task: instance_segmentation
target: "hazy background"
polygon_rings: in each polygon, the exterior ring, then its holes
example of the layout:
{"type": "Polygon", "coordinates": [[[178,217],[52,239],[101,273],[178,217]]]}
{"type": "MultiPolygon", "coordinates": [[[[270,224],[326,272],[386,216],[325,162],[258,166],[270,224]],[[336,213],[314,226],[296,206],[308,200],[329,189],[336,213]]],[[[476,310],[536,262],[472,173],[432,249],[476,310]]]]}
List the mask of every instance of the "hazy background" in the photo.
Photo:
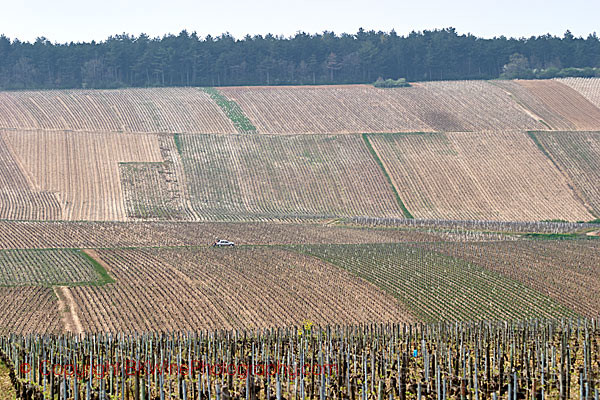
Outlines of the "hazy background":
{"type": "Polygon", "coordinates": [[[217,35],[227,31],[239,39],[247,34],[272,34],[289,36],[298,31],[313,33],[325,31],[355,33],[359,28],[389,31],[394,28],[398,34],[406,34],[413,30],[453,27],[460,33],[471,33],[481,37],[506,36],[521,37],[549,33],[561,36],[568,29],[576,36],[585,35],[600,30],[600,1],[584,0],[559,1],[555,0],[515,0],[493,1],[461,0],[429,0],[425,3],[387,0],[368,1],[346,0],[317,0],[297,1],[255,0],[203,1],[181,0],[110,0],[88,1],[11,0],[3,2],[0,12],[0,33],[25,41],[32,41],[41,35],[54,42],[103,40],[112,35],[124,32],[137,35],[145,33],[153,37],[170,33],[177,34],[182,30],[195,31],[202,37],[208,34],[217,35]]]}

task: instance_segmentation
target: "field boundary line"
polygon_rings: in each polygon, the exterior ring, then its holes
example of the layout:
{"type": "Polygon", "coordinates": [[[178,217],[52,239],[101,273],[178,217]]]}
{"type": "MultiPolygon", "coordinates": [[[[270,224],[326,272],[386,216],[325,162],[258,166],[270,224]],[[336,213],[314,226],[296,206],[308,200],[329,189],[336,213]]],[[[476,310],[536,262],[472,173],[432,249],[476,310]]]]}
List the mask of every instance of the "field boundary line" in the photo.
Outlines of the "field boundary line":
{"type": "Polygon", "coordinates": [[[413,215],[410,212],[400,197],[397,188],[388,172],[385,167],[381,159],[369,140],[368,135],[370,134],[364,133],[362,135],[364,142],[373,158],[380,168],[385,177],[389,184],[400,207],[405,217],[409,219],[414,219],[413,215]]]}

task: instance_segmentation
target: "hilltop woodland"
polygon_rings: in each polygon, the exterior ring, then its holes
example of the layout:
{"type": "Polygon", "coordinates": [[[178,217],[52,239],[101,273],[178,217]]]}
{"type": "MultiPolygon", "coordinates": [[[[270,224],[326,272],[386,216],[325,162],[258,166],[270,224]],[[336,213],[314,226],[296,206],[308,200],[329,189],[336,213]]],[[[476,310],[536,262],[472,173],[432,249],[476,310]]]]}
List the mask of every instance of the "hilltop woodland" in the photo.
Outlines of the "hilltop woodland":
{"type": "Polygon", "coordinates": [[[575,37],[568,31],[561,37],[546,35],[520,39],[501,37],[484,39],[468,34],[459,35],[453,27],[439,30],[416,32],[401,37],[394,31],[389,32],[359,30],[356,34],[336,34],[332,32],[311,35],[299,32],[294,37],[256,36],[236,39],[230,35],[200,37],[187,31],[154,39],[144,34],[138,37],[125,34],[113,36],[102,42],[56,44],[42,37],[31,43],[0,36],[0,89],[116,88],[121,87],[258,85],[370,83],[379,78],[404,78],[410,81],[510,78],[544,78],[571,76],[590,77],[600,75],[600,41],[594,32],[586,38],[575,37]]]}

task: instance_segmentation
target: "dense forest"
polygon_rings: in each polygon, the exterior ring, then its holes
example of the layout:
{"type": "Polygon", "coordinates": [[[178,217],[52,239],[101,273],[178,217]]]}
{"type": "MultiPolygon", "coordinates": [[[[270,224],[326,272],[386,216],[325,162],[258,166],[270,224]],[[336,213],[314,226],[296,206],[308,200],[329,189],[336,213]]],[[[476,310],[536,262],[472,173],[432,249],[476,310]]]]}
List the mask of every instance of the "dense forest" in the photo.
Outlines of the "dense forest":
{"type": "Polygon", "coordinates": [[[600,65],[600,41],[594,32],[586,38],[575,37],[568,31],[561,37],[549,35],[518,39],[502,37],[484,39],[469,35],[459,35],[453,28],[398,35],[394,32],[380,32],[360,30],[355,34],[336,34],[332,32],[311,35],[299,32],[294,37],[256,36],[237,39],[227,34],[202,38],[184,31],[177,35],[168,35],[161,38],[151,38],[143,34],[137,37],[124,34],[111,37],[101,42],[57,44],[40,37],[33,44],[0,36],[0,89],[97,88],[164,86],[200,86],[359,83],[373,82],[378,78],[405,78],[409,81],[430,80],[488,79],[506,76],[547,77],[539,71],[551,71],[550,75],[556,75],[559,70],[588,76],[598,74],[600,65]]]}

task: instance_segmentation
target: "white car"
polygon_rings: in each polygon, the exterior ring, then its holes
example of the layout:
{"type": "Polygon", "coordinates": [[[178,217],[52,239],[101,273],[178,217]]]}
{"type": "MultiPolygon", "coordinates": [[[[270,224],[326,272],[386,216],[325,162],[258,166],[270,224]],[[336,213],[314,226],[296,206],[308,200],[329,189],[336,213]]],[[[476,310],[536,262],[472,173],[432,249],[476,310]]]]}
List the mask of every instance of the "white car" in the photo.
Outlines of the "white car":
{"type": "Polygon", "coordinates": [[[235,243],[227,240],[219,240],[213,243],[213,247],[230,246],[235,246],[235,243]]]}

